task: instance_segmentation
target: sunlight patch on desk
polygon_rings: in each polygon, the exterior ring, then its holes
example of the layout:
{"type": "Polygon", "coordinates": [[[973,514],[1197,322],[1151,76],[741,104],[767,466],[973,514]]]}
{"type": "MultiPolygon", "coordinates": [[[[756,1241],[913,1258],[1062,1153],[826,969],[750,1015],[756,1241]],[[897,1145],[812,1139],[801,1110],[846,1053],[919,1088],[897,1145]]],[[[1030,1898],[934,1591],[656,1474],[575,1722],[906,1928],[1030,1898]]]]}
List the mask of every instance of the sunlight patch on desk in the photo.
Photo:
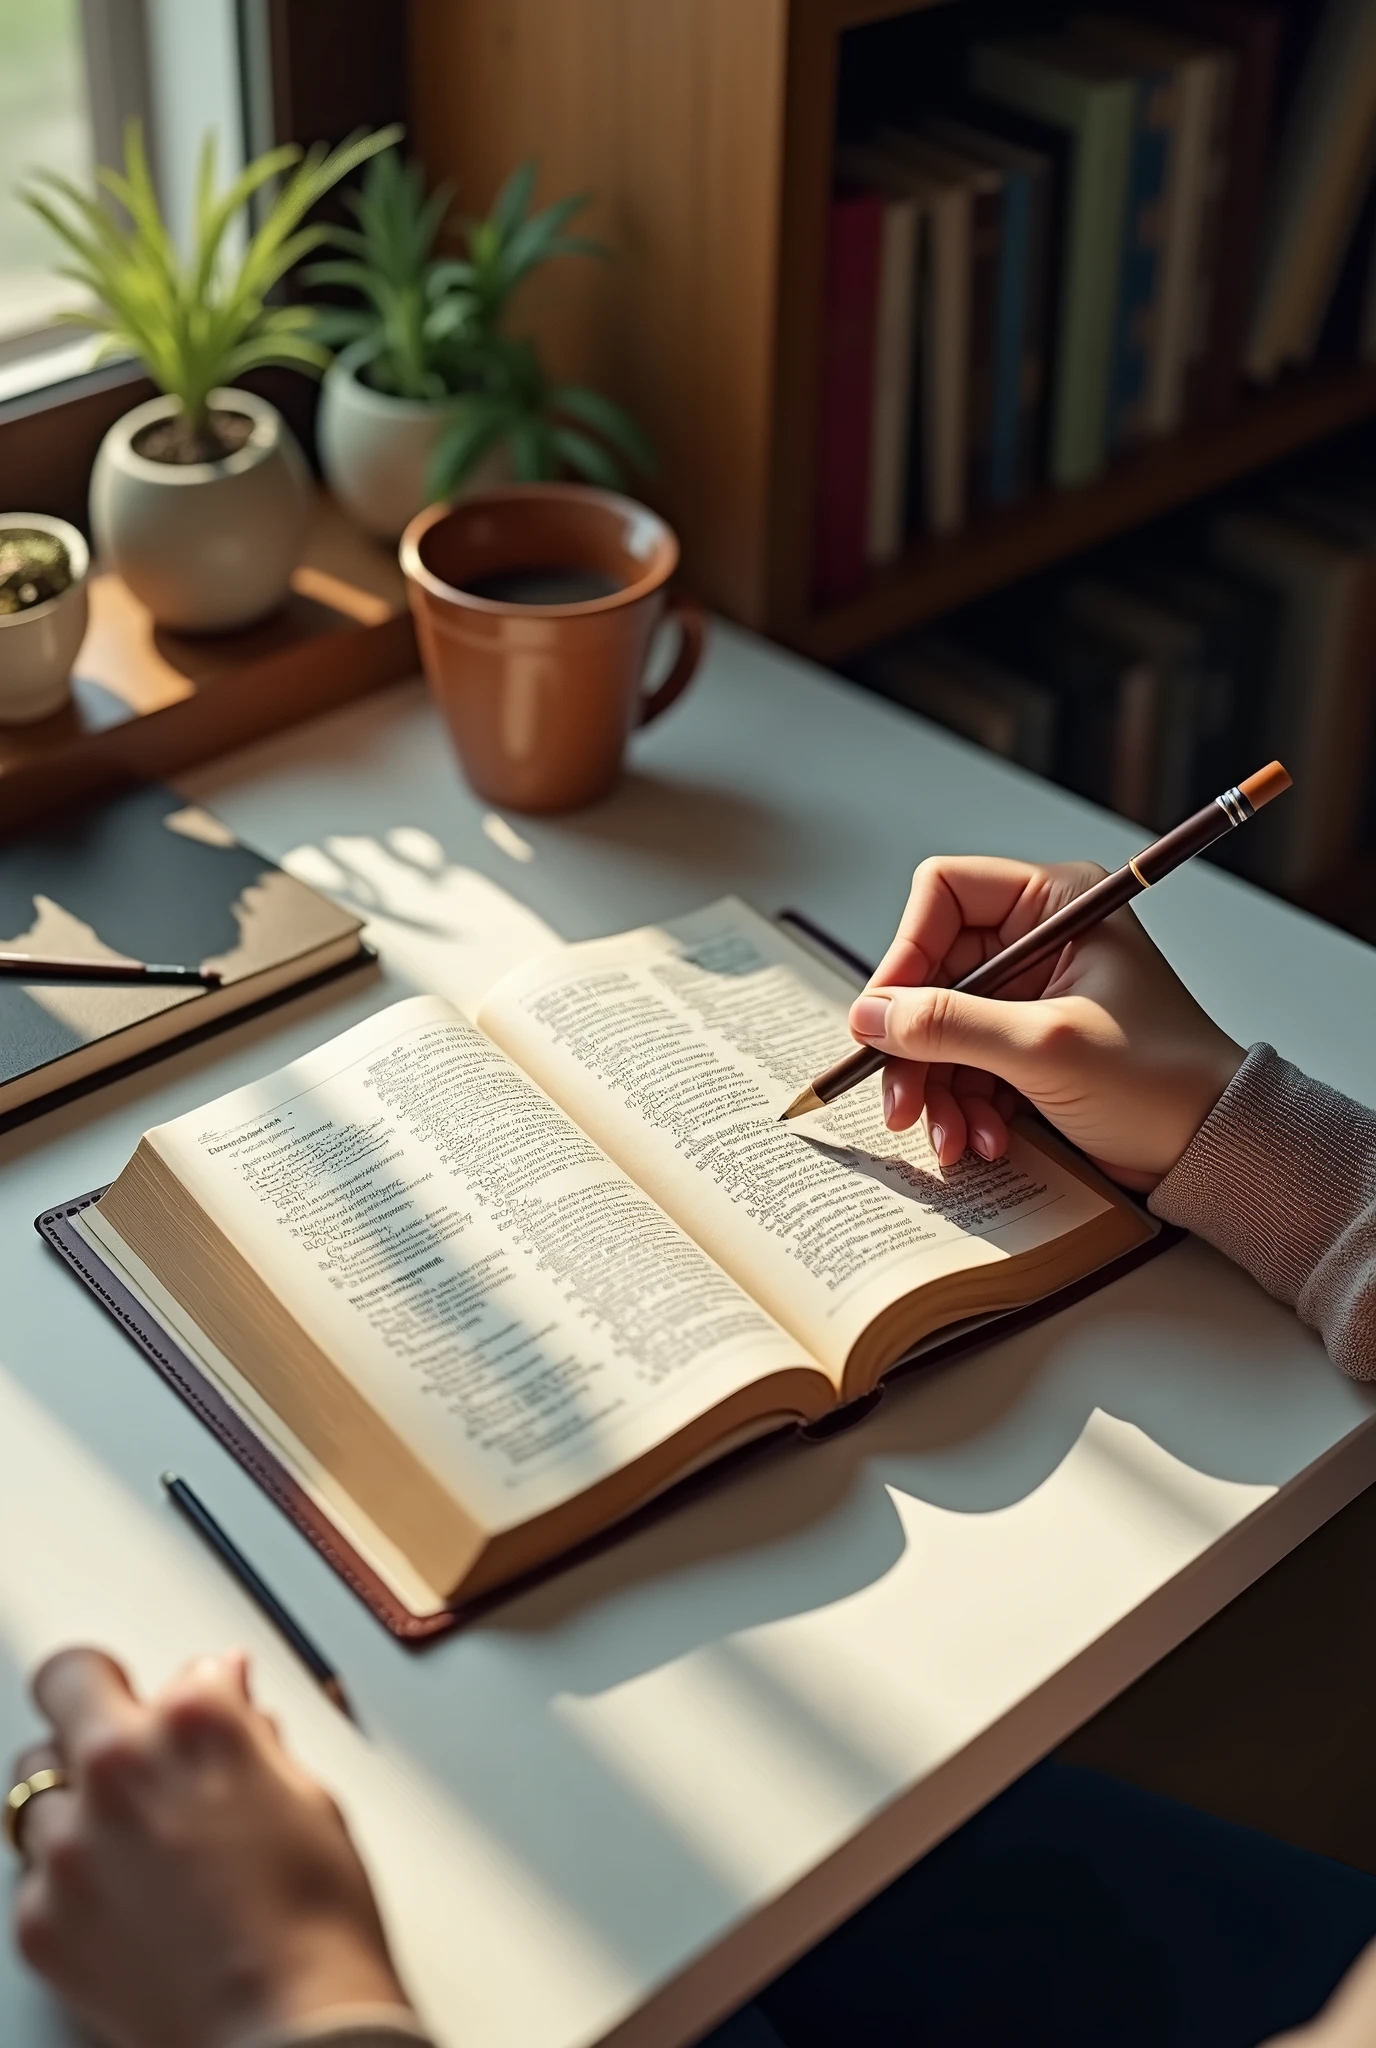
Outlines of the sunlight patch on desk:
{"type": "Polygon", "coordinates": [[[512,966],[558,949],[563,942],[557,932],[515,896],[474,868],[450,862],[437,838],[415,826],[400,825],[377,837],[330,835],[319,844],[299,845],[284,855],[281,865],[290,873],[366,918],[365,936],[389,966],[422,989],[444,995],[471,1018],[490,989],[512,966]]]}
{"type": "Polygon", "coordinates": [[[630,1781],[701,1860],[743,1891],[783,1888],[814,1863],[819,1832],[839,1843],[887,1800],[950,1761],[971,1739],[991,1729],[1274,1493],[1274,1487],[1211,1478],[1174,1458],[1133,1426],[1096,1408],[1059,1466],[1024,1499],[975,1515],[935,1505],[891,1485],[886,1489],[903,1525],[906,1545],[898,1562],[873,1583],[827,1606],[759,1625],[592,1696],[559,1698],[557,1711],[613,1772],[630,1781]]]}
{"type": "MultiPolygon", "coordinates": [[[[158,1495],[151,1450],[147,1501],[120,1484],[53,1415],[0,1370],[0,1442],[24,1449],[8,1462],[0,1499],[0,1555],[21,1565],[0,1575],[0,1671],[20,1680],[41,1658],[74,1641],[103,1645],[124,1662],[137,1686],[157,1688],[195,1654],[238,1644],[252,1650],[255,1693],[280,1719],[293,1752],[341,1798],[379,1889],[398,1962],[418,1987],[438,2041],[451,2048],[479,2039],[495,2048],[528,2048],[559,2037],[567,2003],[600,2012],[618,2008],[628,1995],[627,1966],[606,1944],[578,1898],[557,1893],[483,1821],[377,1729],[361,1735],[325,1699],[288,1649],[158,1495]],[[519,1994],[469,1964],[474,1946],[510,1954],[513,1975],[526,1955],[541,1953],[547,1968],[523,1974],[519,1994]]],[[[17,1693],[0,1700],[0,1734],[15,1746],[38,1729],[37,1715],[19,1705],[17,1693]]],[[[366,1731],[371,1719],[367,1690],[349,1679],[366,1731]]],[[[280,1589],[299,1608],[301,1594],[289,1583],[280,1589]]],[[[220,1508],[221,1492],[211,1483],[207,1497],[220,1508]]],[[[227,1488],[243,1483],[225,1470],[227,1488]]]]}

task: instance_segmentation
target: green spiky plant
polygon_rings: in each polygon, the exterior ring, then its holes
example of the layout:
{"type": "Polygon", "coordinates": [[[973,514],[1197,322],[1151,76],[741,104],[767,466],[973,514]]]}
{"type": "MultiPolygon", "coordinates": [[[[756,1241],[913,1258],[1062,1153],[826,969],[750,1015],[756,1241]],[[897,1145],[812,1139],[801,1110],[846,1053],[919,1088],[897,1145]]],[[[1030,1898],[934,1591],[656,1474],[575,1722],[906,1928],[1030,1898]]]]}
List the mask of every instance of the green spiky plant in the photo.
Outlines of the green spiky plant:
{"type": "Polygon", "coordinates": [[[138,122],[125,130],[125,170],[100,169],[97,186],[124,211],[121,221],[101,197],[48,170],[32,172],[19,196],[55,233],[71,257],[59,270],[90,293],[94,305],[58,316],[104,336],[103,354],[135,354],[162,391],[178,400],[188,436],[209,456],[221,452],[211,423],[209,393],[266,364],[286,364],[317,373],[329,365],[329,351],[311,333],[314,314],[308,306],[269,304],[269,294],[282,277],[330,237],[325,224],[303,225],[306,214],[341,178],[400,137],[399,126],[351,137],[338,147],[284,145],[257,158],[223,191],[217,191],[214,137],[207,137],[202,149],[194,210],[193,248],[184,259],[177,250],[158,203],[138,122]],[[237,261],[226,243],[231,226],[266,184],[283,180],[237,261]]]}
{"type": "Polygon", "coordinates": [[[445,258],[434,253],[450,204],[445,187],[426,195],[422,170],[389,151],[370,164],[361,192],[348,198],[358,227],[332,230],[330,239],[344,256],[312,264],[305,274],[309,281],[350,288],[364,301],[358,307],[321,309],[314,332],[323,342],[352,344],[356,370],[371,387],[403,398],[451,399],[450,418],[436,446],[430,481],[437,496],[452,496],[494,449],[505,448],[518,479],[545,480],[569,471],[589,481],[619,488],[629,467],[651,474],[656,462],[649,440],[621,407],[584,386],[550,384],[533,342],[508,336],[503,329],[515,293],[534,271],[559,257],[607,255],[601,243],[566,232],[590,196],[575,193],[536,213],[531,209],[537,166],[526,161],[509,177],[485,218],[461,223],[462,256],[445,258]]]}

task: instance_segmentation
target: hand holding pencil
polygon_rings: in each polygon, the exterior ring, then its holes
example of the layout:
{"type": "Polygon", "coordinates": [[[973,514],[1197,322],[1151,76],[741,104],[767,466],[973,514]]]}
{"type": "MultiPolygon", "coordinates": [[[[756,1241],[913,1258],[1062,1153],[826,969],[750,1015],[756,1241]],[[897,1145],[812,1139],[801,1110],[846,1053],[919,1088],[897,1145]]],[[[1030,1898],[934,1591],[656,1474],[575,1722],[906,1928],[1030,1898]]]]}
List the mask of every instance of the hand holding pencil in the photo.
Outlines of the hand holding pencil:
{"type": "MultiPolygon", "coordinates": [[[[886,1122],[899,1131],[924,1117],[942,1165],[954,1164],[967,1147],[988,1160],[1000,1157],[1008,1144],[1008,1120],[1021,1096],[1122,1185],[1148,1190],[1174,1165],[1238,1069],[1244,1052],[1204,1013],[1128,909],[1120,909],[999,986],[997,997],[959,992],[954,985],[1076,903],[1105,878],[1090,862],[1045,866],[998,858],[956,857],[927,860],[918,868],[896,937],[849,1016],[853,1035],[886,1057],[882,1080],[886,1122]]],[[[1289,782],[1281,769],[1266,793],[1279,793],[1289,782]]]]}

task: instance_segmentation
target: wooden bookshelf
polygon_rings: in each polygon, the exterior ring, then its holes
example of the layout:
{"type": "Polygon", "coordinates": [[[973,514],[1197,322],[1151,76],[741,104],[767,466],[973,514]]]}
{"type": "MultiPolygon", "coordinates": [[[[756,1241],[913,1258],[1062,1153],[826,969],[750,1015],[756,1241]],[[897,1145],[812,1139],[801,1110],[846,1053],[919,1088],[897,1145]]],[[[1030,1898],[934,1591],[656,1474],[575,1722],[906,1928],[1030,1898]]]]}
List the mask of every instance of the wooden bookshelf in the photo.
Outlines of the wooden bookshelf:
{"type": "Polygon", "coordinates": [[[1176,508],[1376,413],[1376,366],[1328,365],[1243,400],[1234,414],[1134,452],[1113,463],[1099,479],[1074,489],[1043,491],[946,539],[922,538],[852,599],[810,616],[787,637],[801,650],[824,662],[839,662],[888,635],[925,620],[1176,508]]]}
{"type": "MultiPolygon", "coordinates": [[[[1322,368],[1244,401],[1232,415],[1126,457],[1080,490],[1042,493],[947,540],[921,540],[849,602],[818,611],[811,592],[824,259],[844,35],[928,11],[938,0],[577,0],[464,0],[462,7],[410,0],[412,138],[432,177],[452,180],[463,211],[481,211],[516,160],[538,159],[542,200],[581,188],[597,194],[586,225],[615,252],[610,263],[567,263],[541,279],[521,308],[559,373],[597,384],[629,406],[650,430],[662,467],[642,489],[681,533],[685,579],[719,611],[825,661],[841,661],[881,637],[1088,547],[1376,414],[1376,369],[1322,368]]],[[[973,0],[943,0],[933,31],[972,8],[973,0]]]]}

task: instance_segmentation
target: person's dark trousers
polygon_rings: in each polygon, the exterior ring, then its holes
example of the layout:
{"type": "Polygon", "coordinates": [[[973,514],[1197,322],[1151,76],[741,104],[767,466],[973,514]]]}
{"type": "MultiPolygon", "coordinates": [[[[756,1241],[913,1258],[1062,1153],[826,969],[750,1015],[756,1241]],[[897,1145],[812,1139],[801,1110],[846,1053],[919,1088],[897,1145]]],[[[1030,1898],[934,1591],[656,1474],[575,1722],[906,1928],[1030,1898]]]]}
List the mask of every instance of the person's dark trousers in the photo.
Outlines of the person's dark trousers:
{"type": "Polygon", "coordinates": [[[702,2048],[1248,2048],[1314,2016],[1376,1929],[1376,1878],[1086,1770],[1047,1761],[1016,1783],[710,2036],[702,2048]]]}

